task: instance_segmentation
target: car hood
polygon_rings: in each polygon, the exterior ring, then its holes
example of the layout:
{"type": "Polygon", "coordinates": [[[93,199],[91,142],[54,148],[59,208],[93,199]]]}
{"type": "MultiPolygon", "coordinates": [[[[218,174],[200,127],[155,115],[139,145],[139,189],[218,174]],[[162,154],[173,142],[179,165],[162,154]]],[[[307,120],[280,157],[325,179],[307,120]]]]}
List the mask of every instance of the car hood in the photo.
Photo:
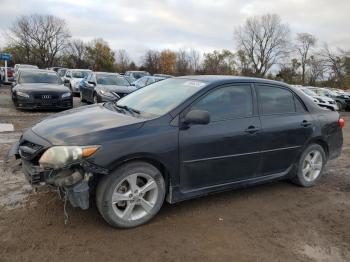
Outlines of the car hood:
{"type": "Polygon", "coordinates": [[[111,85],[100,85],[100,83],[97,87],[97,88],[101,88],[106,89],[112,92],[123,93],[130,93],[138,89],[134,86],[127,86],[111,85]]]}
{"type": "Polygon", "coordinates": [[[103,140],[127,131],[140,127],[145,120],[141,118],[137,118],[132,116],[108,109],[104,104],[95,104],[97,105],[85,106],[59,113],[45,119],[32,127],[32,131],[52,144],[57,145],[76,145],[101,144],[103,140]]]}
{"type": "Polygon", "coordinates": [[[22,91],[27,91],[32,92],[30,91],[36,92],[45,91],[45,92],[49,91],[58,92],[70,92],[69,88],[68,88],[62,84],[61,85],[57,84],[41,83],[31,83],[25,84],[21,83],[23,84],[19,84],[17,88],[24,90],[22,91]]]}

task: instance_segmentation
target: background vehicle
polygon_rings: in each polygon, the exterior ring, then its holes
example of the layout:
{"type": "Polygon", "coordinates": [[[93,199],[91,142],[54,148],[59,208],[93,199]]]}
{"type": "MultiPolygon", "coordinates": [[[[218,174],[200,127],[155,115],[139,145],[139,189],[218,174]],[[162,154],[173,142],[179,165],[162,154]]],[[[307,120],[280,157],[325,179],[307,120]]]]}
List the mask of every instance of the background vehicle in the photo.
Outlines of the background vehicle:
{"type": "Polygon", "coordinates": [[[138,89],[142,88],[153,83],[166,79],[165,77],[148,76],[145,76],[135,81],[132,85],[133,85],[138,89]]]}
{"type": "Polygon", "coordinates": [[[313,91],[306,87],[303,87],[299,89],[305,93],[305,94],[309,96],[313,99],[315,103],[322,107],[327,108],[333,110],[337,110],[339,109],[336,102],[331,98],[324,96],[320,96],[318,95],[313,91]]]}
{"type": "Polygon", "coordinates": [[[86,102],[84,101],[95,103],[110,101],[114,101],[119,99],[123,97],[136,90],[135,86],[131,86],[129,82],[125,78],[125,77],[115,73],[94,72],[89,74],[83,82],[81,87],[80,94],[81,101],[86,102]]]}
{"type": "Polygon", "coordinates": [[[165,199],[171,203],[239,187],[288,178],[301,186],[309,187],[315,184],[321,176],[327,160],[340,156],[343,141],[342,130],[344,123],[337,112],[320,108],[301,91],[285,84],[264,79],[222,76],[194,76],[167,79],[138,90],[116,102],[95,105],[74,110],[46,119],[27,130],[10,152],[20,152],[24,172],[33,184],[44,182],[58,187],[66,193],[71,205],[85,209],[89,207],[89,190],[93,190],[92,185],[97,183],[96,202],[99,212],[108,223],[116,227],[131,228],[145,223],[156,215],[165,199]]]}
{"type": "Polygon", "coordinates": [[[14,74],[16,75],[19,69],[38,69],[38,66],[34,65],[26,64],[15,64],[14,69],[14,74]]]}
{"type": "Polygon", "coordinates": [[[68,88],[63,85],[60,79],[55,72],[49,70],[29,69],[24,70],[19,70],[16,84],[12,88],[12,100],[17,108],[28,109],[36,109],[40,108],[51,109],[67,109],[72,108],[73,104],[72,94],[68,88]]]}
{"type": "Polygon", "coordinates": [[[57,70],[57,73],[60,78],[61,78],[62,82],[64,82],[64,77],[68,69],[66,68],[61,68],[57,70]]]}
{"type": "Polygon", "coordinates": [[[48,70],[52,70],[53,71],[58,72],[59,69],[61,69],[61,67],[51,67],[49,68],[48,69],[48,70]]]}
{"type": "MultiPolygon", "coordinates": [[[[13,82],[14,80],[14,71],[12,67],[7,67],[7,81],[9,82],[13,82]]],[[[0,70],[0,81],[1,83],[5,83],[5,67],[1,67],[0,70]]]]}
{"type": "Polygon", "coordinates": [[[79,86],[81,80],[88,75],[88,74],[93,71],[86,69],[68,69],[66,72],[64,79],[64,85],[70,88],[70,90],[74,93],[78,94],[80,93],[79,86]]]}
{"type": "Polygon", "coordinates": [[[164,74],[154,74],[152,75],[156,77],[171,78],[175,76],[164,74]]]}
{"type": "Polygon", "coordinates": [[[129,81],[131,83],[132,83],[138,79],[143,77],[146,76],[151,76],[149,75],[151,74],[146,71],[126,71],[124,75],[129,81]]]}
{"type": "Polygon", "coordinates": [[[350,97],[346,95],[340,95],[326,88],[320,88],[312,87],[310,89],[319,95],[331,98],[335,100],[340,111],[343,110],[349,110],[350,108],[350,97]]]}

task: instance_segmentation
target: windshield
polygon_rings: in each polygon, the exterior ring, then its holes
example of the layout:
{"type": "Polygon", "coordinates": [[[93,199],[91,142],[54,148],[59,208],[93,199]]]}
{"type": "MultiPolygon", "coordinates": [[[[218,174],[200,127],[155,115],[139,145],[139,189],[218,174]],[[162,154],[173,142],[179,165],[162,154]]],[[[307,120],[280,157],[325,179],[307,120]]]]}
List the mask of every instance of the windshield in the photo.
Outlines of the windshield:
{"type": "Polygon", "coordinates": [[[75,78],[83,78],[87,76],[90,72],[91,71],[72,71],[72,77],[75,78]]]}
{"type": "Polygon", "coordinates": [[[184,101],[204,87],[206,83],[201,81],[185,79],[166,79],[166,80],[155,83],[132,93],[116,102],[116,106],[126,106],[133,109],[140,111],[142,115],[147,116],[153,117],[157,117],[166,114],[184,101]]]}
{"type": "Polygon", "coordinates": [[[106,85],[115,85],[124,86],[128,86],[130,85],[129,83],[124,77],[115,75],[108,74],[102,75],[103,74],[100,74],[96,75],[97,84],[106,85]]]}
{"type": "Polygon", "coordinates": [[[309,89],[305,88],[303,88],[302,91],[306,94],[310,96],[318,96],[315,92],[309,89]]]}
{"type": "Polygon", "coordinates": [[[60,77],[63,77],[65,74],[67,70],[68,69],[59,69],[58,72],[57,72],[60,77]]]}
{"type": "Polygon", "coordinates": [[[43,83],[60,84],[60,81],[56,73],[42,72],[37,72],[23,71],[20,75],[19,83],[43,83]]]}

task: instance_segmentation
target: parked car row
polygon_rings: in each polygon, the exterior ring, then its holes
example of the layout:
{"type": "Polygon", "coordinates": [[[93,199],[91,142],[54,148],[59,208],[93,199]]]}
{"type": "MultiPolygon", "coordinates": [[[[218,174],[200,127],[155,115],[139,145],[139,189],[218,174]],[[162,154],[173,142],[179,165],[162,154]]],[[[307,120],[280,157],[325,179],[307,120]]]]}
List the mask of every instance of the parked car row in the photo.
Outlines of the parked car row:
{"type": "Polygon", "coordinates": [[[311,98],[313,99],[313,101],[321,107],[326,108],[332,110],[337,110],[341,111],[346,110],[350,110],[350,94],[343,90],[334,89],[308,86],[295,86],[298,88],[311,98]]]}

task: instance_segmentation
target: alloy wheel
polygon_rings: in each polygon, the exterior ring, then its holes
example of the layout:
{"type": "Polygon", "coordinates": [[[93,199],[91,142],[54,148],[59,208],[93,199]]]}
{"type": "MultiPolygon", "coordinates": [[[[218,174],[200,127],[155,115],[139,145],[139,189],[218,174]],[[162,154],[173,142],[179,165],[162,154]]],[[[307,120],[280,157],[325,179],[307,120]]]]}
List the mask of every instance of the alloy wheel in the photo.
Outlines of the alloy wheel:
{"type": "Polygon", "coordinates": [[[321,154],[318,150],[314,150],[310,152],[309,152],[304,159],[303,165],[302,168],[302,174],[306,181],[311,182],[317,179],[321,172],[323,165],[323,159],[321,154]]]}
{"type": "Polygon", "coordinates": [[[112,195],[112,201],[113,209],[116,215],[120,218],[126,221],[131,221],[138,220],[150,214],[155,205],[158,198],[159,190],[156,181],[149,175],[141,173],[136,173],[128,176],[122,181],[117,185],[112,195]]]}

